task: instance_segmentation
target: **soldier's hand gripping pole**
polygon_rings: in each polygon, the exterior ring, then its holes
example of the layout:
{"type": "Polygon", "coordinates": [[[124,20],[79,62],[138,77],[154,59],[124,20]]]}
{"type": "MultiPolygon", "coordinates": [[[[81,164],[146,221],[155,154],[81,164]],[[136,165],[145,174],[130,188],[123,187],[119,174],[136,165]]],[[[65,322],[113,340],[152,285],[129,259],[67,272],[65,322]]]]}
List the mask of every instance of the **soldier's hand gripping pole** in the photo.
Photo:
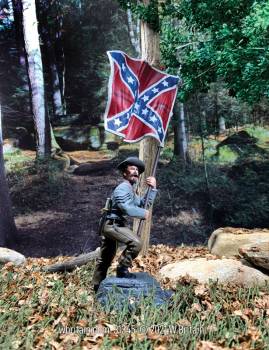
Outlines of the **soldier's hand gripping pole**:
{"type": "MultiPolygon", "coordinates": [[[[152,171],[151,176],[154,176],[155,178],[156,172],[156,171],[160,155],[160,154],[162,147],[159,145],[157,149],[157,151],[155,157],[152,171]]],[[[145,197],[144,208],[147,209],[149,201],[149,197],[151,189],[151,188],[152,187],[148,186],[147,191],[145,197]]],[[[144,220],[140,220],[138,227],[137,234],[139,237],[141,236],[144,220]]]]}

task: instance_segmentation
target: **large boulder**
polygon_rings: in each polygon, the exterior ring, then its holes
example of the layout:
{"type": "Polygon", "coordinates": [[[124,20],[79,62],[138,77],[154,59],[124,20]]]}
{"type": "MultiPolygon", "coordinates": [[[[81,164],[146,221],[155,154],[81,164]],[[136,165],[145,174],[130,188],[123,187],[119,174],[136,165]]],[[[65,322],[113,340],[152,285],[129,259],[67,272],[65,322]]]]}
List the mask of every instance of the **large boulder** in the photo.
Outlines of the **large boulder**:
{"type": "Polygon", "coordinates": [[[224,259],[208,260],[205,258],[197,258],[193,259],[185,260],[169,264],[160,269],[160,274],[162,278],[168,277],[169,279],[176,280],[182,277],[187,276],[196,279],[201,283],[208,283],[210,280],[217,281],[224,284],[231,283],[243,286],[264,285],[267,281],[269,284],[269,277],[256,269],[246,265],[241,261],[233,259],[224,259]]]}
{"type": "Polygon", "coordinates": [[[6,263],[11,262],[16,265],[20,265],[24,263],[26,260],[25,256],[20,253],[10,249],[2,247],[0,247],[0,263],[6,263]]]}
{"type": "Polygon", "coordinates": [[[239,248],[239,253],[249,262],[255,266],[262,268],[269,272],[269,242],[264,242],[266,243],[260,243],[249,245],[244,245],[243,247],[239,248]]]}
{"type": "Polygon", "coordinates": [[[4,144],[9,145],[11,145],[16,148],[25,149],[35,150],[36,144],[34,136],[29,130],[24,127],[16,127],[14,128],[8,128],[6,131],[6,136],[4,140],[4,144]]]}
{"type": "Polygon", "coordinates": [[[87,125],[83,125],[81,126],[66,126],[56,127],[53,129],[55,137],[61,148],[65,151],[85,150],[92,149],[98,149],[101,147],[100,132],[98,128],[93,126],[87,125]]]}
{"type": "Polygon", "coordinates": [[[64,126],[77,125],[82,124],[82,116],[79,114],[74,114],[70,115],[66,115],[56,116],[51,121],[53,126],[64,126]]]}
{"type": "Polygon", "coordinates": [[[235,228],[227,227],[225,228],[220,228],[214,231],[211,235],[208,242],[208,247],[211,253],[215,255],[229,257],[238,255],[238,249],[244,245],[249,244],[260,244],[269,243],[269,229],[252,229],[254,230],[239,228],[235,228]]]}
{"type": "Polygon", "coordinates": [[[55,137],[60,146],[64,151],[85,150],[89,148],[90,144],[89,136],[90,128],[89,126],[78,126],[80,127],[74,126],[64,126],[62,127],[57,127],[53,129],[55,137]]]}

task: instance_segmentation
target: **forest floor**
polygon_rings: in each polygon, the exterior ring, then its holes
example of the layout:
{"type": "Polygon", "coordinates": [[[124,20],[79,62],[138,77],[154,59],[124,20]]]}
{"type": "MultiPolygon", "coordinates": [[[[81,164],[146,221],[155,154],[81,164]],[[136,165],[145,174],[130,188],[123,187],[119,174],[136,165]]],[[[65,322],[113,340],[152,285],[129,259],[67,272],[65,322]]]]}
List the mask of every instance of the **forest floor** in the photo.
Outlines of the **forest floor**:
{"type": "MultiPolygon", "coordinates": [[[[188,176],[187,171],[180,177],[181,168],[180,164],[171,164],[163,157],[158,167],[157,177],[159,193],[154,206],[150,248],[146,257],[140,256],[134,260],[133,271],[146,271],[158,280],[163,288],[173,291],[173,297],[163,308],[157,307],[150,298],[141,301],[133,314],[125,304],[121,310],[115,310],[113,300],[104,308],[97,301],[91,287],[91,280],[95,264],[94,260],[70,273],[47,273],[42,269],[48,265],[65,260],[69,256],[91,251],[100,245],[100,238],[96,233],[101,209],[113,189],[122,179],[115,165],[129,154],[136,154],[137,150],[129,149],[121,153],[114,159],[112,154],[89,151],[72,152],[72,157],[83,163],[102,163],[107,165],[101,171],[81,176],[68,172],[59,171],[59,163],[55,161],[48,164],[36,166],[34,161],[35,153],[29,151],[20,153],[21,163],[7,164],[9,185],[19,238],[15,249],[29,257],[24,265],[18,267],[9,262],[2,267],[0,277],[0,349],[54,349],[58,350],[75,349],[145,349],[164,350],[169,349],[208,350],[231,349],[237,350],[254,349],[268,349],[269,339],[268,327],[269,303],[268,286],[263,288],[253,287],[247,288],[230,285],[220,285],[216,283],[200,284],[187,276],[177,281],[159,278],[159,269],[170,262],[199,257],[214,258],[205,246],[210,233],[216,228],[210,225],[203,206],[203,179],[197,184],[192,180],[189,185],[185,180],[188,176]]],[[[115,274],[116,258],[109,270],[109,275],[115,274]]],[[[199,169],[197,180],[202,177],[199,169]]]]}
{"type": "MultiPolygon", "coordinates": [[[[45,176],[37,172],[27,173],[27,176],[23,176],[18,183],[18,179],[13,179],[14,186],[11,183],[11,195],[15,213],[15,219],[18,230],[18,241],[15,248],[26,256],[37,257],[51,257],[61,255],[75,255],[93,250],[100,245],[100,238],[96,233],[100,216],[100,211],[116,185],[122,181],[120,174],[115,168],[115,164],[107,154],[101,152],[87,151],[78,151],[68,153],[81,163],[88,163],[107,162],[107,165],[103,171],[85,175],[76,175],[66,172],[62,175],[56,172],[45,176]]],[[[160,192],[153,213],[153,223],[151,237],[151,244],[164,244],[175,246],[183,243],[193,245],[206,243],[207,238],[210,228],[204,221],[201,214],[197,208],[182,210],[177,214],[172,202],[163,203],[162,198],[172,197],[170,193],[164,194],[160,185],[160,192]]],[[[27,151],[23,156],[34,157],[31,152],[27,151]]]]}

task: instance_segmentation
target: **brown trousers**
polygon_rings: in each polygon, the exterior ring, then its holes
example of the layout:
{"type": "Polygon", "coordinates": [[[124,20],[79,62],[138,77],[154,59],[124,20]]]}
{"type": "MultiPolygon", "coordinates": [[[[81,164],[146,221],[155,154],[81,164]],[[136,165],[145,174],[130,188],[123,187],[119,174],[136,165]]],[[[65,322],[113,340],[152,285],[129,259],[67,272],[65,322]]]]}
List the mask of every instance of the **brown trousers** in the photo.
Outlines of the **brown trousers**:
{"type": "Polygon", "coordinates": [[[126,246],[119,259],[119,265],[121,266],[132,267],[132,260],[137,257],[141,249],[142,245],[140,240],[138,236],[129,228],[108,220],[105,225],[103,231],[101,247],[100,252],[100,256],[97,261],[95,270],[93,275],[92,284],[95,285],[99,285],[102,280],[106,278],[108,268],[109,268],[116,254],[118,242],[124,243],[126,246]]]}

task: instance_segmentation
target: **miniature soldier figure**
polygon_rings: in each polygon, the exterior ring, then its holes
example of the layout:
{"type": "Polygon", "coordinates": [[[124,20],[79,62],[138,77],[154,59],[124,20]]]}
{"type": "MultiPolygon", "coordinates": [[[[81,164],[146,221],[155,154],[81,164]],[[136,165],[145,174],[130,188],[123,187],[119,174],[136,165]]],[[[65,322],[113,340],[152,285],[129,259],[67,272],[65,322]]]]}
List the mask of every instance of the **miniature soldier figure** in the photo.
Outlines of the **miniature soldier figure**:
{"type": "MultiPolygon", "coordinates": [[[[119,164],[118,168],[122,173],[124,181],[116,187],[112,194],[111,201],[111,207],[107,214],[102,231],[102,240],[100,254],[94,273],[92,282],[95,293],[98,290],[100,282],[106,277],[107,271],[112,262],[117,250],[117,242],[125,243],[126,247],[120,257],[116,272],[117,277],[133,278],[136,276],[129,273],[128,268],[132,266],[132,260],[138,256],[142,246],[140,239],[126,224],[126,216],[143,219],[148,219],[149,215],[148,209],[143,208],[145,199],[144,197],[141,198],[135,194],[135,186],[139,180],[139,175],[143,173],[145,169],[144,163],[136,157],[129,157],[119,164]]],[[[146,181],[150,187],[149,202],[150,206],[153,202],[157,193],[155,177],[148,177],[146,181]]]]}

